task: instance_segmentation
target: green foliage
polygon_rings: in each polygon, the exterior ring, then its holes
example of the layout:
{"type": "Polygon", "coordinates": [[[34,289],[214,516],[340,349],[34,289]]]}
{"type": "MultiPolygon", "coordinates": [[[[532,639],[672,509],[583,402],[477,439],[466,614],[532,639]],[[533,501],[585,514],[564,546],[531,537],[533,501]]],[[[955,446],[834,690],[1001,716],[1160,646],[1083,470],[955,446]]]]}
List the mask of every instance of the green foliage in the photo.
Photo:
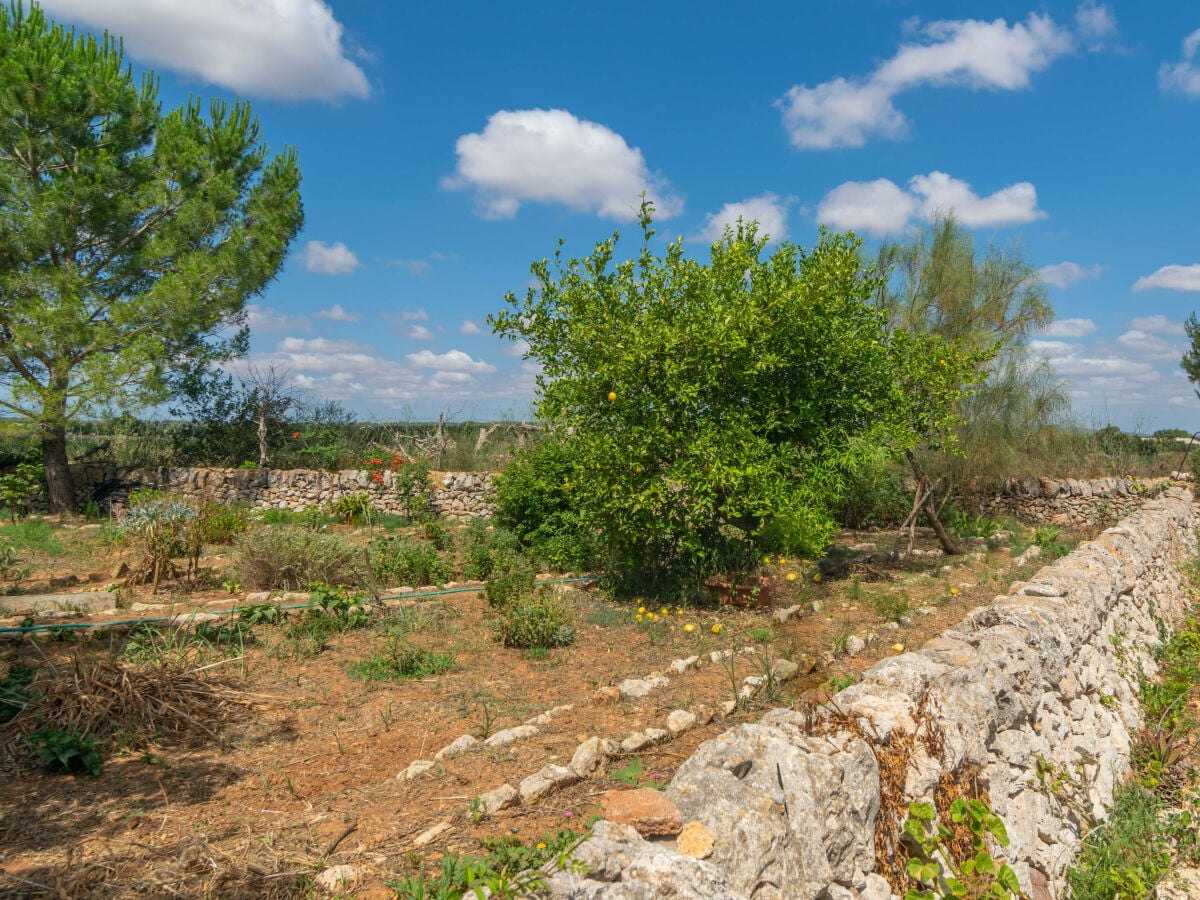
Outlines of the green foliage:
{"type": "Polygon", "coordinates": [[[28,735],[28,740],[48,771],[60,774],[76,774],[86,772],[96,777],[100,774],[102,762],[99,750],[100,740],[95,737],[57,729],[44,728],[28,735]]]}
{"type": "Polygon", "coordinates": [[[905,483],[906,474],[893,461],[867,456],[861,461],[861,465],[848,475],[837,518],[842,527],[856,529],[892,528],[900,524],[910,511],[913,502],[912,491],[905,483]]]}
{"type": "Polygon", "coordinates": [[[578,479],[575,473],[577,461],[570,442],[552,436],[517,454],[504,470],[494,478],[495,522],[512,532],[525,550],[561,571],[588,569],[594,557],[594,537],[573,493],[573,485],[578,479]]]}
{"type": "Polygon", "coordinates": [[[7,509],[13,523],[20,516],[27,515],[34,495],[40,490],[43,480],[43,470],[40,465],[24,462],[16,465],[15,469],[0,476],[0,505],[7,509]]]}
{"type": "Polygon", "coordinates": [[[871,603],[877,615],[889,622],[898,622],[910,613],[912,604],[910,598],[903,594],[894,594],[884,591],[871,595],[871,603]]]}
{"type": "Polygon", "coordinates": [[[509,556],[502,560],[503,565],[497,566],[487,580],[484,593],[489,605],[493,608],[502,609],[517,600],[530,596],[533,592],[536,579],[536,571],[529,560],[520,556],[509,556]]]}
{"type": "Polygon", "coordinates": [[[424,865],[416,876],[407,876],[386,884],[395,891],[396,900],[460,900],[464,897],[493,897],[497,900],[511,900],[538,894],[545,884],[541,871],[551,861],[558,868],[573,871],[579,867],[570,860],[571,853],[587,835],[562,829],[545,835],[535,843],[525,844],[515,837],[491,838],[483,840],[487,853],[481,857],[447,854],[442,860],[438,876],[425,875],[424,865]]]}
{"type": "Polygon", "coordinates": [[[364,491],[341,495],[328,503],[328,513],[348,526],[367,524],[371,521],[375,511],[371,503],[370,496],[364,491]]]}
{"type": "Polygon", "coordinates": [[[28,576],[33,567],[25,561],[17,547],[5,541],[0,546],[0,581],[19,581],[28,576]]]}
{"type": "Polygon", "coordinates": [[[972,515],[955,511],[950,515],[949,524],[951,528],[959,538],[991,538],[1001,530],[999,524],[994,520],[980,514],[972,515]]]}
{"type": "Polygon", "coordinates": [[[29,688],[33,681],[35,669],[15,666],[6,669],[3,676],[0,680],[0,723],[6,722],[15,717],[32,698],[29,688]]]}
{"type": "Polygon", "coordinates": [[[279,624],[287,620],[288,612],[276,604],[269,602],[255,604],[249,604],[237,608],[236,613],[239,621],[251,626],[263,624],[268,625],[279,624]]]}
{"type": "Polygon", "coordinates": [[[353,546],[341,536],[288,527],[259,530],[238,536],[233,545],[232,570],[247,590],[302,590],[317,582],[344,584],[353,581],[355,574],[354,563],[358,556],[353,546]]]}
{"type": "Polygon", "coordinates": [[[372,544],[371,561],[374,577],[390,586],[404,585],[417,586],[440,584],[448,580],[453,574],[453,567],[432,545],[415,541],[405,536],[393,536],[379,535],[372,544]]]}
{"type": "Polygon", "coordinates": [[[167,496],[145,498],[131,505],[120,520],[120,524],[129,544],[140,557],[132,567],[135,579],[152,581],[155,594],[161,580],[174,574],[173,559],[187,555],[197,559],[199,554],[198,547],[194,555],[189,554],[189,540],[197,521],[197,512],[194,506],[167,496]]]}
{"type": "Polygon", "coordinates": [[[368,607],[366,595],[362,593],[349,593],[344,586],[331,586],[327,584],[317,584],[312,588],[310,599],[316,608],[307,610],[306,615],[310,618],[321,616],[335,624],[336,630],[346,630],[365,627],[370,623],[372,610],[368,607]]]}
{"type": "Polygon", "coordinates": [[[500,607],[499,615],[494,627],[494,638],[506,647],[529,648],[551,648],[567,646],[575,641],[573,605],[568,598],[548,587],[542,587],[535,592],[513,598],[500,607]]]}
{"type": "Polygon", "coordinates": [[[196,539],[203,544],[228,545],[239,535],[245,532],[249,525],[249,518],[246,509],[239,505],[230,506],[214,502],[203,502],[197,511],[196,532],[196,539]]]}
{"type": "Polygon", "coordinates": [[[397,681],[427,677],[451,671],[455,666],[455,654],[451,652],[440,652],[412,645],[398,633],[392,633],[388,637],[385,652],[350,664],[351,674],[364,681],[397,681]]]}
{"type": "Polygon", "coordinates": [[[640,757],[636,756],[628,760],[625,766],[611,771],[610,776],[628,788],[633,789],[641,787],[649,787],[661,791],[666,785],[666,777],[660,774],[647,772],[643,761],[640,757]]]}
{"type": "Polygon", "coordinates": [[[499,569],[504,568],[505,560],[520,553],[518,539],[513,533],[502,527],[492,526],[484,518],[473,518],[462,533],[460,551],[462,572],[464,577],[471,580],[487,580],[499,569]]]}
{"type": "Polygon", "coordinates": [[[402,515],[411,522],[426,522],[432,520],[436,515],[434,504],[434,488],[430,478],[430,468],[427,460],[419,457],[407,459],[392,475],[392,487],[396,494],[402,515]]]}
{"type": "Polygon", "coordinates": [[[1040,547],[1044,553],[1051,559],[1060,558],[1070,552],[1071,545],[1065,541],[1061,539],[1062,532],[1059,527],[1048,525],[1038,525],[1034,531],[1032,538],[1032,543],[1040,547]]]}
{"type": "Polygon", "coordinates": [[[1160,815],[1164,805],[1154,792],[1132,783],[1119,790],[1107,818],[1107,827],[1095,829],[1089,833],[1073,865],[1065,874],[1075,900],[1132,900],[1150,897],[1153,888],[1170,868],[1172,843],[1160,815]]]}
{"type": "Polygon", "coordinates": [[[23,550],[55,557],[62,555],[64,548],[51,525],[42,521],[22,521],[17,523],[0,526],[0,536],[6,544],[18,550],[23,550]]]}
{"type": "Polygon", "coordinates": [[[1007,864],[999,863],[993,858],[989,845],[992,840],[1002,848],[1008,846],[1009,841],[1004,824],[982,800],[959,798],[950,805],[950,817],[953,824],[969,828],[973,854],[962,860],[954,859],[949,847],[953,834],[946,825],[938,821],[933,806],[927,803],[910,803],[909,816],[903,824],[903,838],[911,852],[907,870],[915,885],[906,892],[906,900],[956,900],[960,898],[989,898],[993,900],[1018,900],[1022,895],[1017,875],[1007,864]]]}
{"type": "Polygon", "coordinates": [[[212,102],[205,116],[199,99],[164,114],[157,98],[158,81],[149,72],[136,78],[117,39],[73,33],[47,19],[40,7],[0,6],[0,289],[0,377],[9,387],[2,406],[41,429],[51,511],[74,506],[64,438],[67,422],[105,405],[128,406],[167,399],[166,369],[183,362],[227,357],[245,349],[244,304],[272,281],[303,221],[296,156],[292,149],[271,157],[248,104],[212,102]]]}
{"type": "MultiPolygon", "coordinates": [[[[705,264],[685,257],[681,241],[671,243],[661,258],[650,247],[652,206],[643,203],[640,219],[644,240],[635,260],[615,262],[618,236],[600,243],[586,259],[539,261],[530,266],[535,282],[523,299],[508,294],[508,309],[488,319],[499,334],[528,342],[530,356],[539,360],[538,413],[564,444],[563,480],[541,485],[564,495],[540,499],[536,484],[526,505],[573,506],[582,518],[577,533],[597,536],[608,583],[621,591],[665,596],[691,590],[719,571],[746,572],[764,550],[816,551],[827,542],[849,476],[869,460],[891,457],[927,438],[942,441],[954,419],[953,409],[986,353],[970,355],[935,336],[889,332],[885,318],[868,302],[879,282],[862,263],[856,238],[823,233],[812,251],[781,243],[768,259],[754,225],[727,232],[705,264]]],[[[513,515],[509,525],[530,529],[533,518],[513,515]]]]}

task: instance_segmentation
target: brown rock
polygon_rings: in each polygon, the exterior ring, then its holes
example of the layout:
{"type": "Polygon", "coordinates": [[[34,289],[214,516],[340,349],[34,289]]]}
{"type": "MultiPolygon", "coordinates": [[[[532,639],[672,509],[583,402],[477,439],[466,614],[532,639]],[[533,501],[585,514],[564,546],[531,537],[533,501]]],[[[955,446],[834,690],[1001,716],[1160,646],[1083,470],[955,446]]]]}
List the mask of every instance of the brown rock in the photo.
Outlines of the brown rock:
{"type": "Polygon", "coordinates": [[[714,847],[714,838],[710,831],[698,820],[692,820],[684,825],[677,838],[677,850],[682,855],[697,859],[704,859],[712,854],[714,847]]]}
{"type": "Polygon", "coordinates": [[[600,815],[613,823],[631,825],[643,836],[679,834],[682,826],[682,818],[679,809],[659,791],[649,788],[640,788],[632,791],[611,790],[602,795],[600,803],[600,815]]]}
{"type": "Polygon", "coordinates": [[[615,702],[620,699],[620,693],[617,687],[613,686],[599,688],[594,695],[594,701],[598,704],[602,705],[615,702]]]}

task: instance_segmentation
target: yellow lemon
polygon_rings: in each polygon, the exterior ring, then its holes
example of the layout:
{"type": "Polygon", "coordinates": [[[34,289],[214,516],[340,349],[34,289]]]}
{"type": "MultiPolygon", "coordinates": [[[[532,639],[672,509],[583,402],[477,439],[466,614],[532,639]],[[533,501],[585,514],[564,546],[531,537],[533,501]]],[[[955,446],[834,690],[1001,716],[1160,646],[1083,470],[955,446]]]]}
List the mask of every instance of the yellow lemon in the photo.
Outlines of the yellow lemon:
{"type": "Polygon", "coordinates": [[[640,612],[636,617],[636,621],[640,623],[641,622],[643,621],[643,616],[640,612]]]}
{"type": "Polygon", "coordinates": [[[820,573],[815,573],[813,576],[813,583],[821,583],[822,577],[820,573]]]}
{"type": "Polygon", "coordinates": [[[687,623],[683,628],[685,633],[692,633],[695,629],[695,625],[691,623],[687,623]]]}
{"type": "Polygon", "coordinates": [[[610,391],[607,395],[609,402],[613,402],[617,399],[617,395],[615,391],[610,391]]]}
{"type": "Polygon", "coordinates": [[[950,594],[953,595],[958,595],[960,591],[956,588],[952,587],[950,590],[950,594]]]}
{"type": "Polygon", "coordinates": [[[676,610],[677,615],[681,617],[685,614],[682,608],[676,610]]]}
{"type": "Polygon", "coordinates": [[[901,652],[905,650],[905,645],[901,643],[896,643],[892,645],[892,649],[897,652],[901,652]]]}
{"type": "Polygon", "coordinates": [[[787,561],[785,557],[781,556],[777,559],[778,564],[781,565],[786,565],[787,561]]]}
{"type": "Polygon", "coordinates": [[[789,572],[785,577],[787,582],[794,582],[799,578],[795,572],[789,572]]]}
{"type": "Polygon", "coordinates": [[[719,624],[714,624],[711,628],[711,632],[715,635],[719,635],[723,627],[719,624]]]}
{"type": "Polygon", "coordinates": [[[660,614],[665,616],[669,614],[669,609],[665,606],[660,609],[660,614]]]}
{"type": "Polygon", "coordinates": [[[647,609],[643,606],[639,606],[637,610],[638,614],[645,614],[647,609]]]}

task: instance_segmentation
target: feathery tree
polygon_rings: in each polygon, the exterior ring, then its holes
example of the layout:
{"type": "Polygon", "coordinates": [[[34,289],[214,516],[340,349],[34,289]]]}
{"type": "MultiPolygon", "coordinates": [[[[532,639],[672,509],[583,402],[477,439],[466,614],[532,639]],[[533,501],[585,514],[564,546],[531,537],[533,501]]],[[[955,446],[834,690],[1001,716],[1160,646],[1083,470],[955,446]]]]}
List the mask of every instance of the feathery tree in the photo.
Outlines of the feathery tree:
{"type": "Polygon", "coordinates": [[[51,511],[71,510],[74,500],[66,449],[66,424],[103,408],[159,402],[166,398],[166,373],[176,366],[224,358],[245,350],[244,303],[271,282],[303,220],[296,153],[290,148],[270,156],[248,104],[212,102],[205,117],[197,100],[165,113],[157,100],[157,80],[148,72],[136,79],[117,40],[76,34],[47,19],[39,8],[0,7],[0,407],[34,425],[40,434],[51,511]]]}
{"type": "Polygon", "coordinates": [[[880,269],[891,273],[875,294],[892,327],[914,334],[932,333],[957,342],[970,351],[991,353],[984,381],[960,400],[962,422],[958,430],[959,447],[967,460],[980,453],[992,459],[1005,452],[1016,453],[1018,448],[1047,425],[1058,422],[1070,407],[1063,383],[1045,360],[1032,360],[1028,350],[1028,338],[1055,318],[1040,273],[1022,257],[1019,247],[990,245],[982,256],[977,253],[972,236],[952,217],[935,218],[928,230],[907,241],[886,241],[879,251],[880,269]]]}

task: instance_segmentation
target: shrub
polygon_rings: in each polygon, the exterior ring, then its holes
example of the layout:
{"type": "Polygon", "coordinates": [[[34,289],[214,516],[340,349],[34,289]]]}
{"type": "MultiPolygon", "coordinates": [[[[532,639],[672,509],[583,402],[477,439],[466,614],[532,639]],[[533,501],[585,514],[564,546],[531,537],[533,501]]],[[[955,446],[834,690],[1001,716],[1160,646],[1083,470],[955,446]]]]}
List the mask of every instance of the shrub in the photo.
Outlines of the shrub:
{"type": "Polygon", "coordinates": [[[519,554],[519,542],[513,533],[501,527],[490,527],[485,519],[476,518],[472,520],[464,531],[461,544],[462,572],[465,578],[473,580],[486,580],[499,568],[503,567],[506,559],[519,554]]]}
{"type": "Polygon", "coordinates": [[[420,458],[413,458],[402,462],[401,466],[393,472],[392,483],[402,515],[411,522],[424,522],[432,520],[436,515],[433,488],[430,478],[430,469],[427,461],[420,458]]]}
{"type": "Polygon", "coordinates": [[[560,570],[590,568],[594,555],[594,538],[571,493],[577,459],[569,444],[553,437],[540,442],[517,456],[494,481],[496,508],[494,518],[496,523],[513,533],[523,548],[560,570]]]}
{"type": "Polygon", "coordinates": [[[525,558],[518,555],[504,558],[503,564],[494,569],[486,584],[484,593],[489,605],[494,608],[504,608],[519,599],[529,596],[533,592],[536,578],[536,573],[531,563],[525,558]]]}
{"type": "Polygon", "coordinates": [[[355,549],[340,536],[287,527],[279,527],[242,534],[235,540],[232,567],[238,581],[248,590],[305,590],[315,583],[343,584],[354,580],[355,549]]]}
{"type": "Polygon", "coordinates": [[[495,639],[505,646],[519,648],[550,648],[570,645],[574,640],[573,608],[567,597],[544,586],[536,592],[513,599],[502,607],[494,629],[495,639]]]}
{"type": "Polygon", "coordinates": [[[42,466],[31,463],[23,462],[16,465],[13,471],[0,476],[0,504],[8,509],[10,517],[15,523],[16,518],[27,514],[34,495],[40,488],[44,478],[42,466]]]}
{"type": "Polygon", "coordinates": [[[28,735],[28,741],[37,753],[46,769],[54,773],[69,774],[85,772],[97,777],[101,770],[101,758],[98,748],[101,742],[96,737],[50,728],[44,728],[28,735]]]}
{"type": "Polygon", "coordinates": [[[177,575],[173,560],[178,557],[187,556],[194,561],[199,557],[199,547],[195,541],[197,518],[197,511],[193,506],[166,495],[143,495],[127,509],[120,521],[120,525],[133,549],[141,556],[132,567],[131,580],[141,582],[150,581],[156,594],[161,580],[177,575]]]}
{"type": "Polygon", "coordinates": [[[454,568],[440,555],[435,547],[428,544],[414,542],[402,536],[393,538],[381,536],[375,540],[372,557],[372,568],[375,579],[393,584],[416,586],[442,583],[450,578],[454,568]]]}
{"type": "Polygon", "coordinates": [[[374,509],[369,496],[364,490],[340,496],[329,503],[329,514],[338,519],[348,526],[369,523],[374,513],[374,509]]]}
{"type": "Polygon", "coordinates": [[[426,677],[446,673],[455,667],[455,653],[433,651],[410,644],[398,635],[390,635],[385,653],[351,663],[350,670],[354,676],[368,682],[377,680],[396,681],[426,677]]]}
{"type": "Polygon", "coordinates": [[[249,521],[246,509],[239,505],[230,506],[214,502],[204,502],[200,507],[197,514],[198,539],[201,543],[224,545],[230,544],[236,536],[247,531],[249,521]]]}

